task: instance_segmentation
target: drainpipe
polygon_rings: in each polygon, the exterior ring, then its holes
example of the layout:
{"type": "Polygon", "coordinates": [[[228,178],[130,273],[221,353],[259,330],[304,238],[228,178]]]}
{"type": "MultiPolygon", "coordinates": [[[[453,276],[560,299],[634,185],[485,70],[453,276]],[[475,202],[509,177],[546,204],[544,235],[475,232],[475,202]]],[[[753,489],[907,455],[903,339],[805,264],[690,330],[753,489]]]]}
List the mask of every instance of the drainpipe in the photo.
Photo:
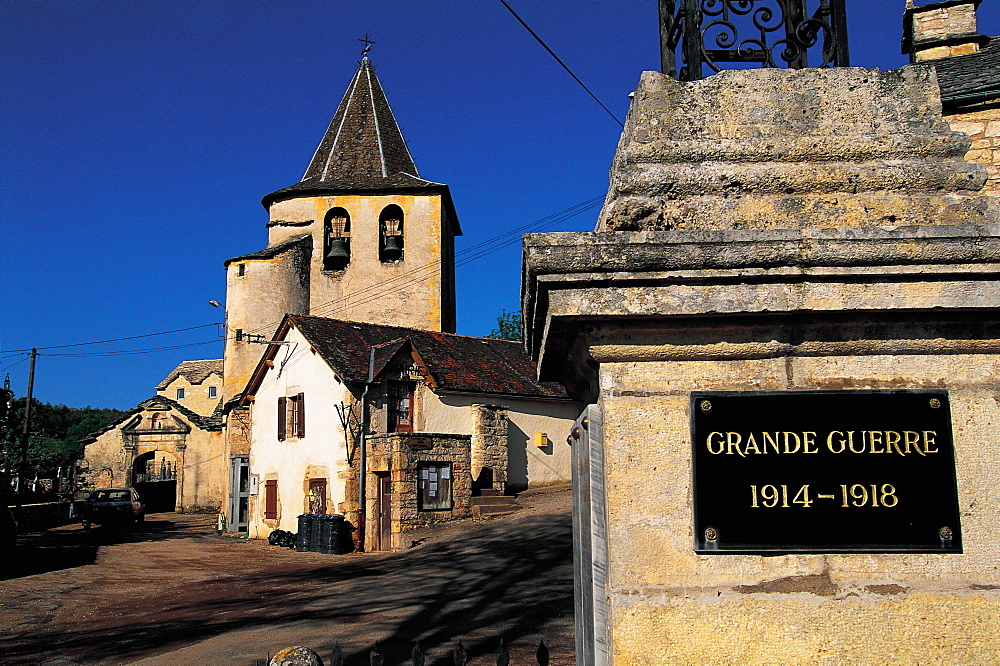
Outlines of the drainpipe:
{"type": "Polygon", "coordinates": [[[373,382],[375,345],[371,345],[370,352],[368,378],[361,397],[362,405],[359,469],[358,500],[358,537],[356,547],[357,552],[364,552],[365,536],[366,508],[367,449],[366,436],[368,424],[368,403],[366,399],[369,390],[373,382]]]}

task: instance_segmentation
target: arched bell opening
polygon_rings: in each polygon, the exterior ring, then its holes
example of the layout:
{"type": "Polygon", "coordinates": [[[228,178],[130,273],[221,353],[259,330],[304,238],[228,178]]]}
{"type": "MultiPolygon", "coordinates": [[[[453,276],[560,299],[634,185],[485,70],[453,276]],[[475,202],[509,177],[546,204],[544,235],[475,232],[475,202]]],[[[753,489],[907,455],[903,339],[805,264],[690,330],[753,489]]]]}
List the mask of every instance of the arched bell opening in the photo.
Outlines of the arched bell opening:
{"type": "Polygon", "coordinates": [[[139,494],[144,504],[146,513],[169,512],[175,511],[177,491],[177,460],[171,453],[163,451],[152,451],[137,456],[132,466],[132,485],[139,494]]]}
{"type": "Polygon", "coordinates": [[[350,262],[351,256],[351,225],[349,213],[343,208],[337,207],[327,212],[324,221],[324,246],[323,267],[324,271],[340,271],[345,269],[350,262]]]}
{"type": "Polygon", "coordinates": [[[404,252],[404,217],[402,209],[398,205],[392,204],[383,209],[379,218],[379,259],[383,262],[392,262],[402,260],[404,252]]]}

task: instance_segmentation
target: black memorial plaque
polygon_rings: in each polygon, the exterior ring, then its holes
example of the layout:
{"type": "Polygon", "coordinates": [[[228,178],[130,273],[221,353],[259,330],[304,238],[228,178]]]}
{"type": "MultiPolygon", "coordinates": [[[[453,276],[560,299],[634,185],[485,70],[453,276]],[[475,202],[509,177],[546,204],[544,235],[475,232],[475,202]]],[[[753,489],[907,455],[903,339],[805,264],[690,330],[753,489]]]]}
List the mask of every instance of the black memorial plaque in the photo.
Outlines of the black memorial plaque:
{"type": "Polygon", "coordinates": [[[961,553],[962,546],[949,401],[945,390],[877,391],[693,392],[691,405],[693,448],[695,551],[705,554],[745,554],[883,552],[961,553]]]}

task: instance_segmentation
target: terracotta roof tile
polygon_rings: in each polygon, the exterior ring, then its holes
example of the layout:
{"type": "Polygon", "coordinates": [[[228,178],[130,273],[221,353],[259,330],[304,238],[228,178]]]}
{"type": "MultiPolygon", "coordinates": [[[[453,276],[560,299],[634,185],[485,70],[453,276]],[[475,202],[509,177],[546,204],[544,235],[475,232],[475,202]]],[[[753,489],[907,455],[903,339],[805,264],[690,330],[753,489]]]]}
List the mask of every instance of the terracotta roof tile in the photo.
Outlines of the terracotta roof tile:
{"type": "Polygon", "coordinates": [[[287,315],[288,320],[299,330],[335,371],[348,381],[360,382],[367,379],[370,350],[373,345],[385,345],[376,349],[376,369],[384,368],[390,358],[408,341],[432,375],[436,390],[559,399],[568,399],[565,389],[556,382],[536,382],[535,366],[520,343],[399,327],[378,325],[301,315],[287,315]]]}

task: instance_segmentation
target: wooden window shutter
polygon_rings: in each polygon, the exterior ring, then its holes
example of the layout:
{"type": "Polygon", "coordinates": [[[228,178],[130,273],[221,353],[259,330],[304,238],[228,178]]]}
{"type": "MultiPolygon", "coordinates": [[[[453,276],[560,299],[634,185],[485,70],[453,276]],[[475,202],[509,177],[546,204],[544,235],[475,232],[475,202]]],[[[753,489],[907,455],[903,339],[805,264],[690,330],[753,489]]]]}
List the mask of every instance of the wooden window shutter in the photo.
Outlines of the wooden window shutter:
{"type": "Polygon", "coordinates": [[[287,399],[284,397],[278,397],[277,432],[277,437],[280,441],[284,441],[286,438],[286,403],[287,399]]]}
{"type": "Polygon", "coordinates": [[[304,393],[299,393],[296,398],[298,405],[296,423],[296,435],[299,437],[305,437],[305,416],[304,393]]]}
{"type": "Polygon", "coordinates": [[[277,519],[277,480],[265,480],[265,496],[264,519],[277,519]]]}

